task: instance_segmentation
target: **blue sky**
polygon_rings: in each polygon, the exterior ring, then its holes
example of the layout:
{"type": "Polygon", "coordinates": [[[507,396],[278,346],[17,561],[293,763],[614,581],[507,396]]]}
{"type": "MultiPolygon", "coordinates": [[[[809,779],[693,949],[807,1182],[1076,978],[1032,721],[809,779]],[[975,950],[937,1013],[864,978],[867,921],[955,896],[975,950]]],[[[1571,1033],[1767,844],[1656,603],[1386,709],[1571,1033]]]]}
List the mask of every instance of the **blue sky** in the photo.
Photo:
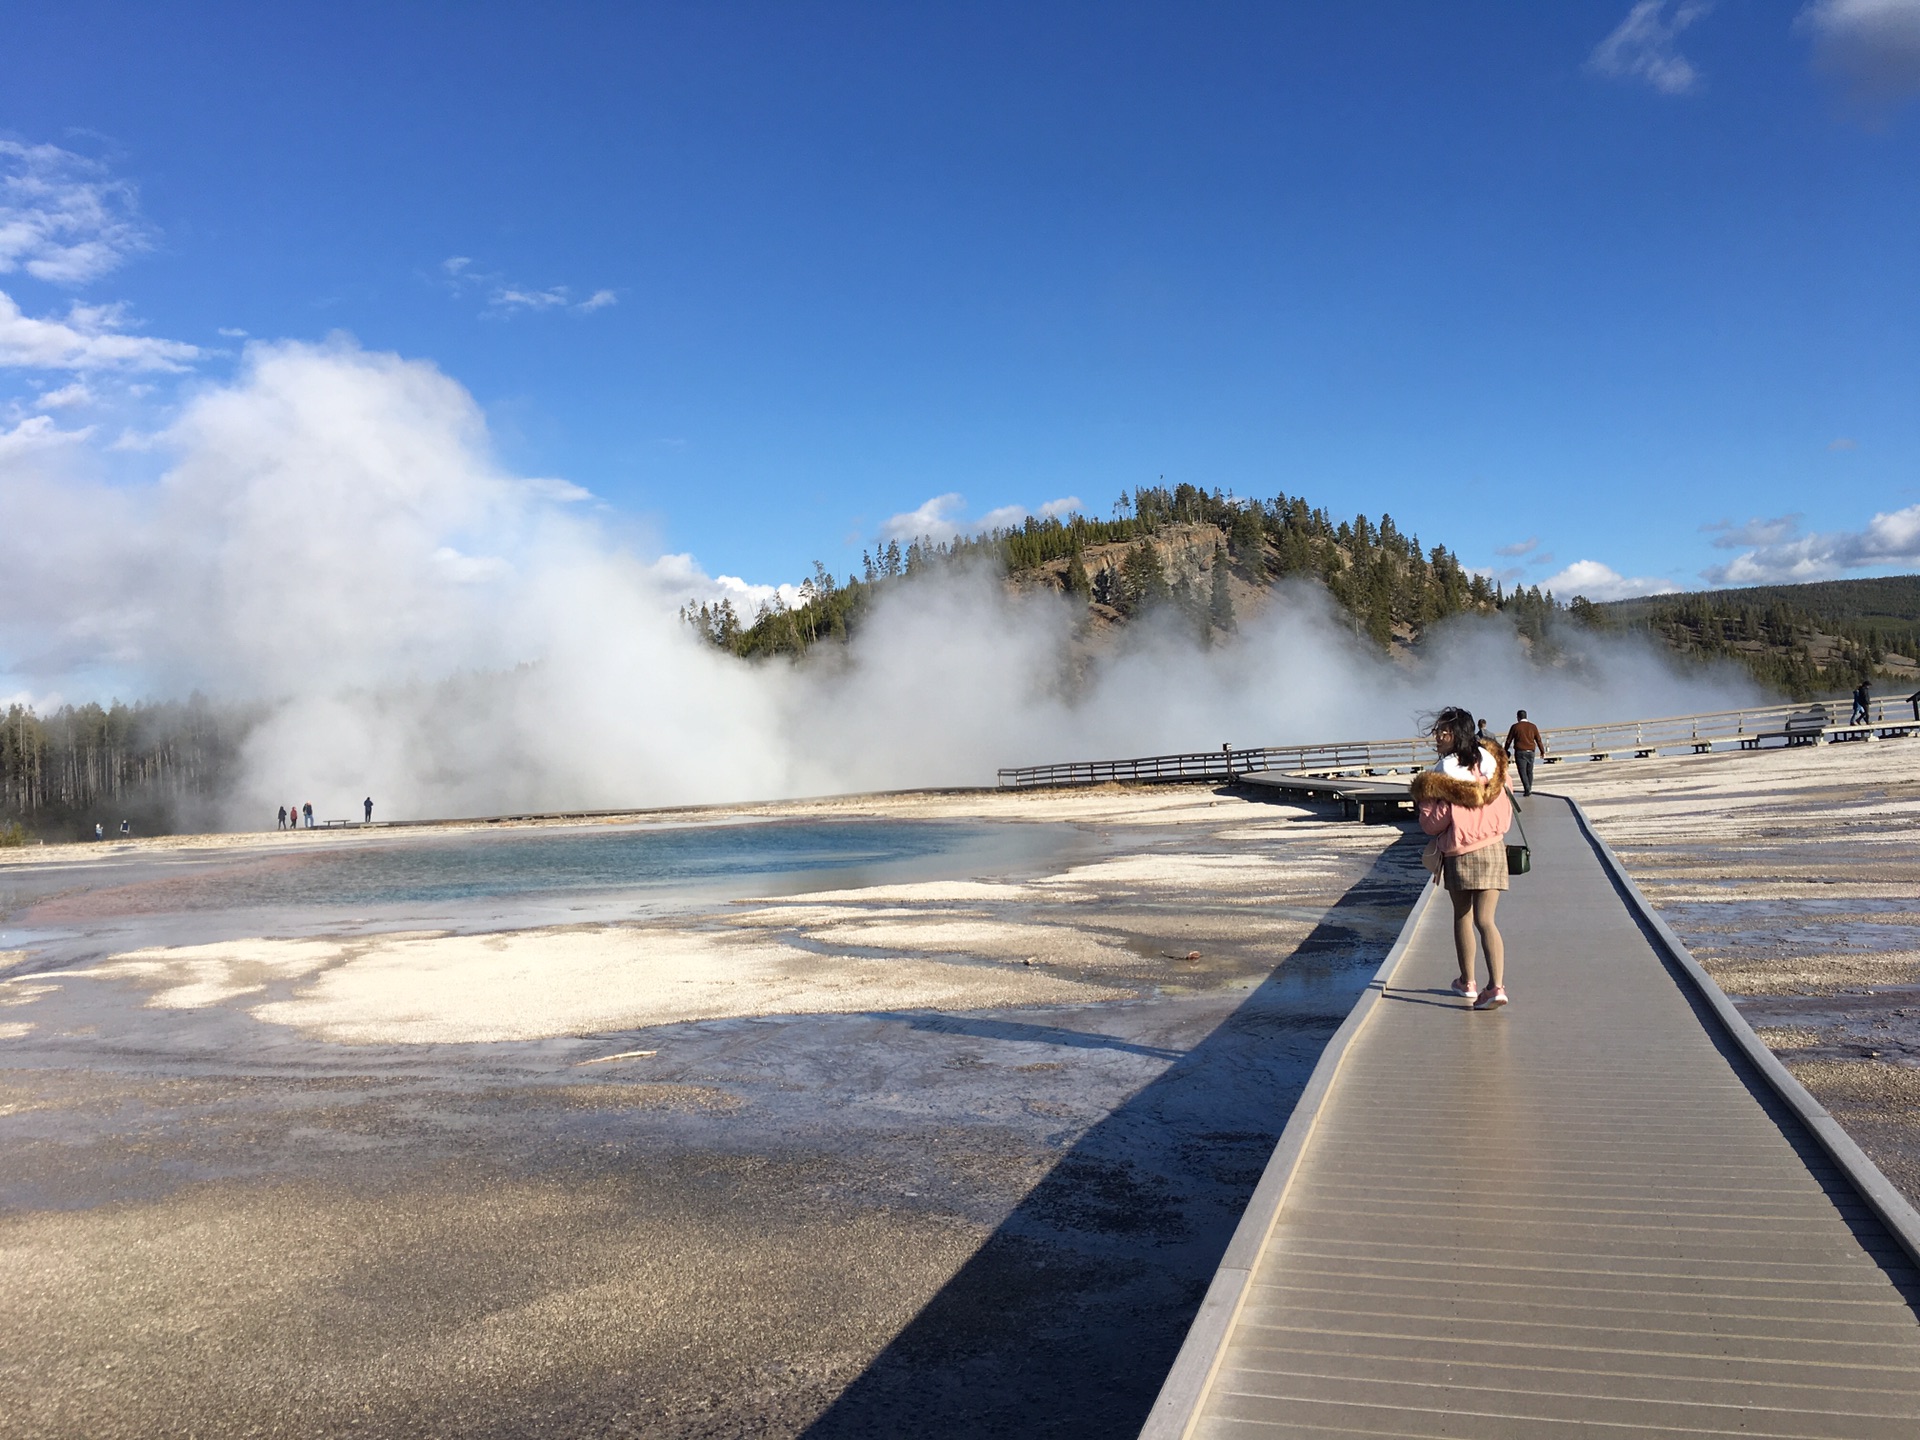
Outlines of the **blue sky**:
{"type": "Polygon", "coordinates": [[[1162,478],[1258,496],[1299,492],[1341,514],[1382,512],[1474,565],[1587,593],[1920,569],[1920,0],[1398,5],[106,5],[72,1],[13,8],[0,67],[0,293],[0,429],[89,426],[104,463],[136,477],[146,457],[107,438],[158,426],[184,395],[232,376],[248,339],[316,340],[343,329],[366,348],[432,362],[477,397],[505,464],[582,485],[659,547],[758,582],[798,579],[816,558],[843,572],[915,510],[943,525],[1074,496],[1102,515],[1121,491],[1162,478]]]}

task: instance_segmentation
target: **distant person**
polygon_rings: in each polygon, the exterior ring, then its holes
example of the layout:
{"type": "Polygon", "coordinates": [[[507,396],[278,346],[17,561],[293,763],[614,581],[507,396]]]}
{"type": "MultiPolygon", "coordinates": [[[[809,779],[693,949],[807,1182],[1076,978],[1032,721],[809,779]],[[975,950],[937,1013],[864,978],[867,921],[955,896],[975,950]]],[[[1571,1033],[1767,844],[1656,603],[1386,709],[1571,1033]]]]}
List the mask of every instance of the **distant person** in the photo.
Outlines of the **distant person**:
{"type": "Polygon", "coordinates": [[[1913,717],[1916,722],[1920,724],[1920,691],[1917,691],[1908,697],[1908,700],[1913,709],[1913,717]]]}
{"type": "Polygon", "coordinates": [[[1538,727],[1530,721],[1526,709],[1516,711],[1516,720],[1507,733],[1504,745],[1520,777],[1524,796],[1530,796],[1536,760],[1547,752],[1544,738],[1538,727]]]}
{"type": "Polygon", "coordinates": [[[299,807],[297,802],[289,806],[290,829],[297,831],[299,827],[299,807]]]}
{"type": "Polygon", "coordinates": [[[1869,722],[1870,696],[1870,681],[1863,680],[1853,693],[1852,702],[1853,708],[1849,724],[1863,724],[1869,722]]]}
{"type": "Polygon", "coordinates": [[[1439,712],[1429,729],[1440,763],[1414,777],[1411,789],[1422,831],[1433,838],[1423,856],[1437,884],[1446,887],[1453,910],[1453,935],[1460,974],[1451,987],[1478,1009],[1492,1009],[1509,1003],[1504,984],[1504,946],[1494,918],[1499,894],[1510,887],[1504,836],[1512,820],[1506,757],[1496,745],[1480,743],[1470,711],[1451,706],[1439,712]],[[1489,986],[1483,993],[1475,985],[1475,932],[1487,963],[1489,986]]]}
{"type": "Polygon", "coordinates": [[[306,828],[313,828],[313,810],[310,802],[303,804],[302,809],[306,828]]]}
{"type": "Polygon", "coordinates": [[[279,808],[277,816],[277,828],[283,831],[287,828],[288,810],[284,805],[279,808]]]}
{"type": "MultiPolygon", "coordinates": [[[[370,796],[363,801],[365,822],[370,823],[373,810],[373,802],[370,796]]],[[[1917,708],[1917,714],[1920,714],[1920,708],[1917,708]]]]}
{"type": "Polygon", "coordinates": [[[96,822],[94,837],[97,841],[104,841],[104,827],[102,823],[96,822]]]}
{"type": "Polygon", "coordinates": [[[1478,720],[1476,738],[1483,745],[1490,743],[1492,739],[1487,727],[1487,720],[1483,717],[1478,720]]]}
{"type": "Polygon", "coordinates": [[[130,821],[124,818],[120,823],[120,833],[122,837],[130,838],[130,821]]]}

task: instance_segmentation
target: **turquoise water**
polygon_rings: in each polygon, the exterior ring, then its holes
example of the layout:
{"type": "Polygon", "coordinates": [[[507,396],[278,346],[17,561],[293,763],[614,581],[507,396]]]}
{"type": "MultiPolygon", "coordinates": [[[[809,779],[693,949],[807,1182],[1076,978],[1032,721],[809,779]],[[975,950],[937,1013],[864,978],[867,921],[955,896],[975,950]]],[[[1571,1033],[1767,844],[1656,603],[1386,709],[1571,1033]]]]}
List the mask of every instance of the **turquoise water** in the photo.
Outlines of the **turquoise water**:
{"type": "Polygon", "coordinates": [[[566,893],[724,888],[808,889],[949,870],[956,864],[998,865],[1049,853],[1060,843],[1049,827],[1008,827],[952,821],[784,822],[602,832],[531,832],[325,851],[272,862],[258,876],[230,876],[229,904],[326,904],[359,906],[566,893]]]}
{"type": "Polygon", "coordinates": [[[401,928],[478,929],[627,919],[730,900],[1050,869],[1095,852],[1098,842],[1074,825],[921,820],[811,820],[693,826],[531,829],[453,836],[413,831],[311,845],[305,833],[245,854],[117,852],[74,846],[72,860],[0,869],[0,950],[26,953],[2,974],[67,963],[138,944],[186,945],[254,935],[332,934],[401,928]]]}
{"type": "Polygon", "coordinates": [[[0,914],[32,924],[226,910],[295,912],[346,907],[387,913],[475,903],[615,900],[626,896],[646,906],[674,899],[784,894],[997,872],[1055,858],[1087,842],[1084,834],[1067,825],[871,819],[534,830],[443,836],[416,832],[367,838],[356,843],[309,846],[304,835],[286,837],[283,847],[237,856],[102,854],[76,848],[75,863],[0,873],[0,914]]]}

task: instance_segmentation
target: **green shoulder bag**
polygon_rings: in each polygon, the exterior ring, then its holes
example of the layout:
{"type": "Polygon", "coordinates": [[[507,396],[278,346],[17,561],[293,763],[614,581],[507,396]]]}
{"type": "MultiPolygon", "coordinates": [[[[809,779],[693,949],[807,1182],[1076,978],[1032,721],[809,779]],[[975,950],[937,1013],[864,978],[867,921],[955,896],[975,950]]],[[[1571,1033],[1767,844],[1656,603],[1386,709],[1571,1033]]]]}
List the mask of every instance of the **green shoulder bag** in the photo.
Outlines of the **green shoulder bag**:
{"type": "Polygon", "coordinates": [[[1517,802],[1513,802],[1514,824],[1520,835],[1520,844],[1506,844],[1506,851],[1509,875],[1523,875],[1529,873],[1531,868],[1531,853],[1520,818],[1520,807],[1517,802]]]}

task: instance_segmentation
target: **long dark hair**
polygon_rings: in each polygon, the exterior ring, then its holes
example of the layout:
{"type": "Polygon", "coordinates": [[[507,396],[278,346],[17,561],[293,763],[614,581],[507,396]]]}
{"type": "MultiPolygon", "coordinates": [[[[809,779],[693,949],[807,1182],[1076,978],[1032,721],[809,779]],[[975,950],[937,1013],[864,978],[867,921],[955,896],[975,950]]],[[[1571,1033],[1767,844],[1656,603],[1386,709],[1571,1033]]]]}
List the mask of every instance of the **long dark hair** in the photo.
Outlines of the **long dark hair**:
{"type": "Polygon", "coordinates": [[[1445,754],[1451,755],[1470,771],[1479,765],[1481,757],[1481,744],[1477,734],[1475,717],[1471,711],[1456,706],[1441,709],[1430,721],[1428,734],[1437,740],[1443,730],[1449,735],[1451,743],[1445,754]]]}

